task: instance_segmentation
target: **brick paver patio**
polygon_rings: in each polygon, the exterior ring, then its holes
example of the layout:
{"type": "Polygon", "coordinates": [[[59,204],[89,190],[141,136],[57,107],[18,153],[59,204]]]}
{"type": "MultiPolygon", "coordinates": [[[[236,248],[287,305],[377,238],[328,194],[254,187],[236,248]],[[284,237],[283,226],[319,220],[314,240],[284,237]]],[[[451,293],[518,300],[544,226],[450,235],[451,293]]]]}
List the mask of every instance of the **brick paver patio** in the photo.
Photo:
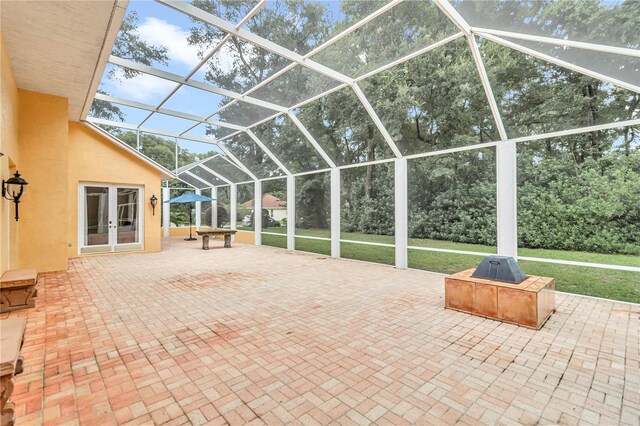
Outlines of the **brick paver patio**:
{"type": "Polygon", "coordinates": [[[400,269],[252,246],[201,251],[199,242],[167,240],[161,253],[87,257],[71,261],[68,272],[45,274],[40,281],[37,308],[9,314],[28,317],[24,373],[18,378],[14,395],[19,425],[66,423],[71,424],[204,424],[328,424],[484,423],[640,424],[639,306],[558,294],[558,310],[540,332],[443,309],[443,275],[400,269]]]}

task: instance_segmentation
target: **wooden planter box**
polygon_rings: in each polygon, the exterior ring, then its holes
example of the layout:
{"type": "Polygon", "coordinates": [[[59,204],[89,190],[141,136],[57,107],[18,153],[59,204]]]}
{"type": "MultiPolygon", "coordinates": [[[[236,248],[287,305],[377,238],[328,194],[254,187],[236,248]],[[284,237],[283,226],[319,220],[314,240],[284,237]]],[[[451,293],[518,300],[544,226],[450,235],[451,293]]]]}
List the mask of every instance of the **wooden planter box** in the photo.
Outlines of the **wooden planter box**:
{"type": "Polygon", "coordinates": [[[475,269],[470,269],[445,277],[445,308],[457,310],[468,313],[507,322],[534,329],[540,329],[555,310],[555,280],[552,278],[529,276],[519,284],[513,284],[471,277],[475,269]]]}

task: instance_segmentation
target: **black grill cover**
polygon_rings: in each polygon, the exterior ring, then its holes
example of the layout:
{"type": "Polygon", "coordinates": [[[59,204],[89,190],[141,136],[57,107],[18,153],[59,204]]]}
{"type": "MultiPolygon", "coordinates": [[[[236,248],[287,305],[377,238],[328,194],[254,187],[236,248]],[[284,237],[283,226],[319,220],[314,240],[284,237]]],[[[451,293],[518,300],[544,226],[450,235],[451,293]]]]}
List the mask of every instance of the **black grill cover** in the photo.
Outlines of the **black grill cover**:
{"type": "Polygon", "coordinates": [[[527,277],[517,263],[513,257],[492,255],[484,258],[471,277],[518,284],[527,278],[527,277]]]}

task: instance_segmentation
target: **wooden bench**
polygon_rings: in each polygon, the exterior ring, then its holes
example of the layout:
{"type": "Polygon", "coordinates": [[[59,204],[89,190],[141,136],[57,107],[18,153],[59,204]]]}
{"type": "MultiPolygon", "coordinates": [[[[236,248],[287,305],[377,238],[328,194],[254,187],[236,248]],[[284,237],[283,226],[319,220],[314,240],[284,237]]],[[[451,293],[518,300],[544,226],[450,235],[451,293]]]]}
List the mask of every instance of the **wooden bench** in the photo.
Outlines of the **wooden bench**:
{"type": "Polygon", "coordinates": [[[515,284],[471,277],[475,269],[470,269],[445,277],[445,308],[453,309],[534,329],[540,329],[555,310],[555,280],[552,278],[529,276],[519,284],[515,284]]]}
{"type": "Polygon", "coordinates": [[[32,269],[22,269],[20,270],[8,270],[0,278],[0,312],[7,312],[27,308],[31,308],[35,306],[35,302],[34,298],[38,296],[36,287],[38,278],[38,274],[36,270],[32,269]]]}
{"type": "Polygon", "coordinates": [[[15,421],[15,413],[14,404],[9,400],[12,394],[14,386],[14,376],[23,372],[23,357],[19,355],[21,349],[24,341],[24,336],[26,325],[26,318],[10,318],[0,320],[0,346],[2,349],[0,352],[0,422],[1,426],[13,426],[15,421]]]}
{"type": "Polygon", "coordinates": [[[196,231],[197,235],[202,236],[202,250],[209,250],[209,236],[224,235],[224,248],[231,248],[231,236],[235,234],[238,231],[227,229],[220,228],[216,228],[208,231],[196,231]]]}

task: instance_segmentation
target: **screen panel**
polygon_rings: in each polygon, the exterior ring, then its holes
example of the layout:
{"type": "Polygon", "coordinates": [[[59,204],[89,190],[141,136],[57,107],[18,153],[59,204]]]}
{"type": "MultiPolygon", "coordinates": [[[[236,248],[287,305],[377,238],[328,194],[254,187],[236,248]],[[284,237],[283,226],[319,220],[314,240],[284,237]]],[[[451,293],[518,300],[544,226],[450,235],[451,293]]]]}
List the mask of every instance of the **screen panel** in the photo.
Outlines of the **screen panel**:
{"type": "Polygon", "coordinates": [[[640,214],[640,125],[633,128],[622,128],[517,144],[519,256],[532,257],[640,267],[640,221],[636,220],[640,214]]]}
{"type": "Polygon", "coordinates": [[[280,105],[288,107],[292,107],[303,101],[310,99],[338,86],[340,82],[301,65],[296,66],[285,72],[263,86],[251,92],[250,96],[280,105]]]}
{"type": "Polygon", "coordinates": [[[217,187],[217,203],[218,209],[217,213],[218,227],[223,228],[229,229],[231,227],[230,218],[231,213],[230,196],[230,186],[217,187]]]}
{"type": "Polygon", "coordinates": [[[220,156],[216,156],[204,162],[203,165],[208,168],[219,174],[233,183],[244,182],[252,180],[252,178],[242,170],[220,156]]]}
{"type": "MultiPolygon", "coordinates": [[[[212,227],[212,202],[201,202],[201,207],[200,211],[201,215],[201,227],[212,227]]],[[[205,188],[201,190],[201,195],[209,197],[212,197],[212,192],[211,188],[205,188]]]]}
{"type": "Polygon", "coordinates": [[[332,160],[338,165],[346,165],[394,157],[393,153],[368,114],[350,87],[346,87],[308,104],[303,106],[294,112],[309,132],[332,160]]]}
{"type": "Polygon", "coordinates": [[[302,2],[294,2],[283,0],[274,0],[267,3],[246,25],[250,31],[299,54],[305,55],[339,32],[363,17],[367,16],[387,2],[383,0],[355,1],[340,1],[313,0],[302,2]]]}
{"type": "Polygon", "coordinates": [[[640,16],[640,6],[637,1],[630,0],[596,1],[571,1],[567,2],[515,0],[508,1],[496,0],[455,0],[452,4],[467,22],[473,27],[485,28],[585,42],[637,49],[640,44],[640,35],[637,30],[637,24],[621,25],[621,22],[628,22],[629,18],[640,16]]]}
{"type": "Polygon", "coordinates": [[[262,244],[267,245],[286,248],[287,244],[286,240],[287,232],[287,216],[288,212],[287,203],[287,178],[262,181],[262,233],[262,244]],[[280,234],[276,236],[272,235],[264,234],[265,231],[271,234],[280,234]]]}
{"type": "Polygon", "coordinates": [[[232,35],[225,43],[202,67],[202,71],[194,76],[195,79],[237,93],[243,93],[254,86],[288,65],[291,61],[232,35]]]}
{"type": "Polygon", "coordinates": [[[284,175],[283,171],[249,135],[244,132],[240,134],[227,139],[222,142],[227,149],[247,168],[255,175],[259,178],[265,178],[284,175]]]}
{"type": "Polygon", "coordinates": [[[576,48],[564,45],[549,44],[511,38],[507,37],[503,37],[504,39],[539,52],[578,66],[586,68],[596,72],[636,86],[640,86],[640,57],[635,57],[591,50],[576,48]]]}
{"type": "MultiPolygon", "coordinates": [[[[340,171],[341,191],[341,232],[340,239],[345,240],[378,243],[395,245],[395,207],[394,184],[394,163],[389,163],[378,164],[344,169],[340,171]]],[[[389,247],[357,244],[341,241],[341,257],[390,264],[394,264],[395,260],[394,247],[389,247]]]]}
{"type": "Polygon", "coordinates": [[[254,195],[254,183],[237,184],[237,187],[237,230],[243,230],[252,231],[256,228],[252,219],[252,215],[254,211],[253,205],[254,195]]]}
{"type": "Polygon", "coordinates": [[[310,58],[349,76],[357,77],[383,66],[456,33],[457,29],[431,1],[409,1],[402,2],[310,58]]]}
{"type": "Polygon", "coordinates": [[[253,130],[255,134],[275,156],[283,162],[290,172],[297,173],[327,168],[328,164],[323,159],[318,152],[297,127],[289,117],[283,115],[256,127],[253,130]]]}
{"type": "Polygon", "coordinates": [[[596,125],[637,118],[640,113],[636,106],[637,94],[612,85],[529,56],[522,53],[487,40],[482,40],[480,47],[491,86],[497,102],[508,137],[514,138],[596,125]]]}
{"type": "Polygon", "coordinates": [[[465,39],[458,39],[397,66],[368,78],[361,83],[362,89],[400,151],[405,155],[421,153],[499,140],[491,110],[468,44],[465,39]]]}
{"type": "Polygon", "coordinates": [[[226,185],[227,183],[212,173],[206,170],[199,166],[197,166],[190,170],[189,172],[208,182],[210,187],[215,186],[226,185]]]}
{"type": "MultiPolygon", "coordinates": [[[[418,247],[486,253],[497,253],[496,168],[494,147],[457,153],[408,160],[408,223],[409,247],[418,247]]],[[[416,250],[410,257],[410,262],[415,261],[414,267],[421,268],[433,264],[434,259],[443,259],[443,253],[416,250]]],[[[432,271],[447,273],[451,268],[446,263],[432,271]]],[[[482,259],[470,255],[471,262],[478,262],[482,259]]],[[[468,258],[456,256],[451,260],[468,258]]]]}
{"type": "MultiPolygon", "coordinates": [[[[330,172],[322,172],[295,177],[296,200],[295,201],[296,212],[295,235],[302,236],[308,236],[322,238],[331,238],[331,232],[330,228],[331,220],[331,211],[330,172]]],[[[296,247],[298,250],[298,241],[303,239],[296,239],[296,247]]],[[[312,243],[308,243],[308,247],[315,247],[312,243]]]]}

